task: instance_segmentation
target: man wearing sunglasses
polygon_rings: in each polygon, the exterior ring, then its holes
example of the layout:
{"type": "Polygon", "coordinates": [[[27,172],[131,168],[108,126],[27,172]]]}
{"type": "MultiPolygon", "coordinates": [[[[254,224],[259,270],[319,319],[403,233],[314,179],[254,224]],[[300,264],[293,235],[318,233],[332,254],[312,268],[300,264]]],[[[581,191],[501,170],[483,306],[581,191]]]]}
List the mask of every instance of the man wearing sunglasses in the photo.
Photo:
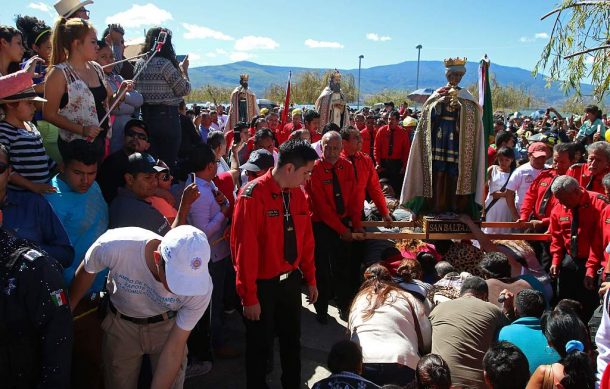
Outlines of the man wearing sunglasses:
{"type": "Polygon", "coordinates": [[[148,135],[148,127],[144,121],[137,119],[132,119],[127,122],[125,126],[125,136],[123,148],[108,156],[102,164],[99,170],[97,180],[100,186],[105,199],[109,205],[116,196],[118,188],[125,184],[124,175],[127,169],[129,156],[135,152],[146,152],[150,146],[148,135]]]}

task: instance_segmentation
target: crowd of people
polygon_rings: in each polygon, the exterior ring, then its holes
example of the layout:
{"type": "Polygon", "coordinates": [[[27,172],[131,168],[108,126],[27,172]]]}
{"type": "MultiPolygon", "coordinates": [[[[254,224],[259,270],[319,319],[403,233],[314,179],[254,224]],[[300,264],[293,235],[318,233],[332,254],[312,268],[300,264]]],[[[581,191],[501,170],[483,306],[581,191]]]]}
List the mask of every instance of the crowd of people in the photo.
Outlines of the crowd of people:
{"type": "Polygon", "coordinates": [[[411,216],[398,199],[404,184],[418,185],[405,178],[412,141],[422,114],[406,104],[385,103],[382,109],[343,110],[338,124],[319,111],[287,107],[264,110],[252,105],[246,74],[227,105],[187,106],[184,99],[191,91],[188,58],[178,62],[170,31],[160,27],[148,29],[141,55],[135,62],[125,60],[124,28],[114,23],[99,31],[89,21],[89,1],[61,0],[55,6],[59,17],[52,27],[35,17],[18,15],[14,26],[0,25],[0,313],[0,386],[11,388],[82,388],[182,387],[186,378],[207,374],[218,359],[242,357],[242,351],[226,338],[226,318],[236,311],[242,315],[246,334],[243,372],[247,388],[268,388],[267,375],[273,366],[274,337],[279,338],[282,388],[301,388],[301,294],[313,305],[320,332],[330,324],[329,305],[335,305],[349,332],[349,339],[337,339],[328,356],[330,376],[316,383],[313,388],[607,388],[610,384],[610,328],[607,257],[610,250],[610,122],[597,106],[588,106],[582,116],[565,117],[552,107],[538,118],[498,112],[494,118],[495,142],[488,148],[487,197],[481,211],[486,222],[515,222],[505,227],[483,228],[468,215],[457,216],[475,239],[434,241],[365,239],[372,228],[363,226],[363,220],[379,220],[387,228],[411,216]],[[550,240],[491,240],[489,235],[514,232],[547,232],[550,240]]]}

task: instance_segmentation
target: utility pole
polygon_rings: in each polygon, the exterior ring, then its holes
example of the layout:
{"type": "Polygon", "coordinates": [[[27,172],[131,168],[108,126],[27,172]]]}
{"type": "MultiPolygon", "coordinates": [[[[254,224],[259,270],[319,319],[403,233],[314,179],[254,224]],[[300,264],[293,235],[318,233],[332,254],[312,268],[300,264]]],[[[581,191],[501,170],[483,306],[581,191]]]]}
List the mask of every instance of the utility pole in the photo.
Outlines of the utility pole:
{"type": "Polygon", "coordinates": [[[358,87],[357,107],[358,111],[360,107],[360,90],[361,72],[361,64],[362,60],[364,57],[364,55],[360,55],[359,58],[358,78],[358,87]]]}
{"type": "Polygon", "coordinates": [[[416,46],[416,48],[418,51],[417,67],[416,84],[416,90],[419,89],[419,79],[420,61],[420,55],[422,47],[422,45],[420,44],[416,46]]]}

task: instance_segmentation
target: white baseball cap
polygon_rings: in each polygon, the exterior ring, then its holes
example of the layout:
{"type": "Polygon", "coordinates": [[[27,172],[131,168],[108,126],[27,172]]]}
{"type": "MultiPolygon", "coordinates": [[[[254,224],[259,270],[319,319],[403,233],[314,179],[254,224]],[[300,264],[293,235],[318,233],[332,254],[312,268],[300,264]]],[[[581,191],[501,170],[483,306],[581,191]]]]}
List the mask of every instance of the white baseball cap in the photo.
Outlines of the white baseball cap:
{"type": "Polygon", "coordinates": [[[212,290],[212,283],[208,268],[208,264],[210,257],[210,247],[206,236],[201,230],[189,225],[182,225],[171,230],[164,236],[159,246],[159,251],[165,262],[165,270],[167,283],[172,293],[184,296],[199,296],[208,295],[212,290]]]}

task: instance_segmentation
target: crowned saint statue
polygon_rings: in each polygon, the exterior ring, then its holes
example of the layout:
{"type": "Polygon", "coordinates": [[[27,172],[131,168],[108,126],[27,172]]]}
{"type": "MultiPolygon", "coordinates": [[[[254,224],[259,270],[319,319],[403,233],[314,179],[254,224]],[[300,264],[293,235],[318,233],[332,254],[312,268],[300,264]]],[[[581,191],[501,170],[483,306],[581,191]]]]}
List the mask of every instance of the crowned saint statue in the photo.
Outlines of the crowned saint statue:
{"type": "Polygon", "coordinates": [[[325,87],[316,101],[315,106],[316,111],[320,114],[320,128],[324,127],[327,123],[332,122],[341,128],[349,127],[349,112],[347,108],[347,101],[340,88],[341,75],[337,69],[329,76],[329,85],[325,87]]]}
{"type": "Polygon", "coordinates": [[[483,201],[486,157],[484,134],[481,116],[481,107],[469,92],[458,85],[466,71],[466,58],[450,58],[445,60],[447,85],[435,91],[424,103],[411,148],[401,194],[401,204],[417,214],[428,212],[436,215],[450,213],[465,213],[478,218],[483,201]]]}
{"type": "Polygon", "coordinates": [[[242,74],[240,77],[240,86],[236,87],[231,94],[230,99],[230,107],[228,113],[228,118],[227,123],[225,126],[224,132],[233,131],[236,124],[240,122],[244,122],[249,124],[252,119],[259,114],[259,109],[256,100],[256,94],[248,88],[249,74],[242,74]]]}

